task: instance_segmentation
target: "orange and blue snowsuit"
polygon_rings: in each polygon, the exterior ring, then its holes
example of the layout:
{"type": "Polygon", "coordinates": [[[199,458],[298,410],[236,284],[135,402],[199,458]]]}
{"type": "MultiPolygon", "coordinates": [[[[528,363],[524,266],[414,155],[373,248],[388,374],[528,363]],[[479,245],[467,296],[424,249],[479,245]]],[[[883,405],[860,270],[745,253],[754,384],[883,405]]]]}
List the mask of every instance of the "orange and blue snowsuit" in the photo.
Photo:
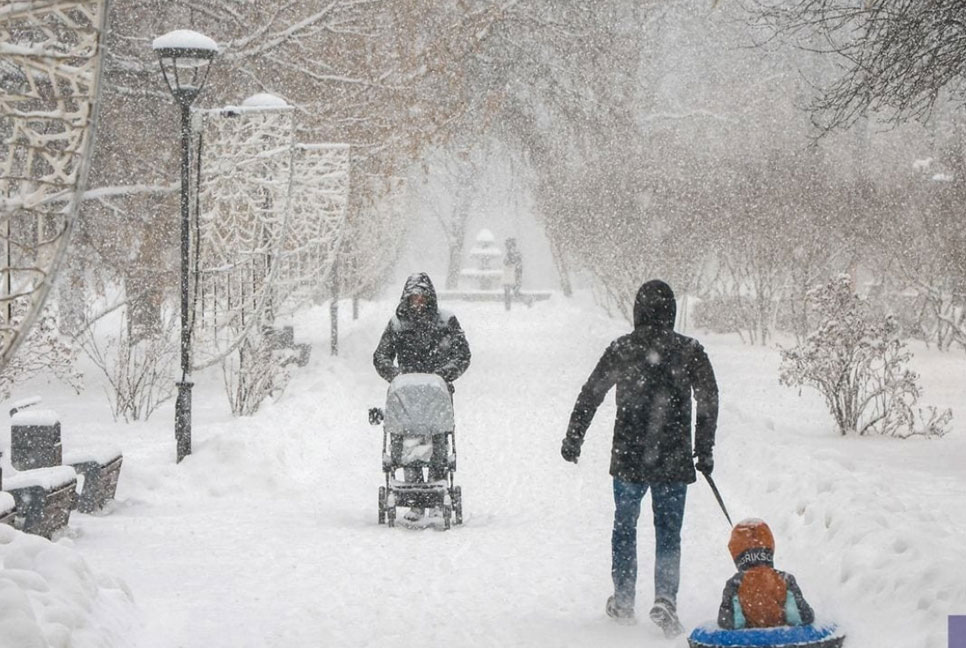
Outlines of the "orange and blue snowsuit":
{"type": "Polygon", "coordinates": [[[774,539],[768,526],[763,521],[751,519],[740,522],[732,531],[728,547],[739,571],[725,585],[718,617],[718,626],[728,629],[755,628],[811,624],[814,620],[814,614],[792,575],[773,569],[774,539]]]}

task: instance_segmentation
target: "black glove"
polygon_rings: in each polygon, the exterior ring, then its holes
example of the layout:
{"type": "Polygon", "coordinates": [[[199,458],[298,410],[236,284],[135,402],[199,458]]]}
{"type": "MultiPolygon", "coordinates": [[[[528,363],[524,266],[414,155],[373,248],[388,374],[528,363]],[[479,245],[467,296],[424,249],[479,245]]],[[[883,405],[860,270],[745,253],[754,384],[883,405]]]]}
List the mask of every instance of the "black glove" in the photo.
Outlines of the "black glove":
{"type": "Polygon", "coordinates": [[[561,456],[565,460],[576,464],[579,458],[581,445],[579,442],[574,440],[569,437],[565,437],[562,443],[561,450],[561,456]]]}
{"type": "Polygon", "coordinates": [[[382,423],[384,419],[384,413],[382,409],[374,407],[369,409],[368,416],[369,414],[369,421],[370,425],[378,425],[382,423]]]}
{"type": "Polygon", "coordinates": [[[700,472],[706,475],[710,475],[713,472],[714,462],[712,454],[709,451],[708,453],[698,454],[695,464],[695,469],[700,472]]]}

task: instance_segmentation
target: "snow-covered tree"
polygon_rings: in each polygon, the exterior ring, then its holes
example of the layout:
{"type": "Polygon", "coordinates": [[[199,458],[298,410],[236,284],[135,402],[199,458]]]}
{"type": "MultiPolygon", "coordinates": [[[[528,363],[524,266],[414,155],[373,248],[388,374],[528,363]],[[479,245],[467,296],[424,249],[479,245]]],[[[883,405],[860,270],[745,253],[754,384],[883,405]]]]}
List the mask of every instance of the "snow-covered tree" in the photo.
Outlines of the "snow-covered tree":
{"type": "MultiPolygon", "coordinates": [[[[206,32],[223,47],[198,107],[228,105],[258,91],[282,95],[297,115],[296,142],[348,142],[353,151],[346,237],[339,243],[341,295],[371,294],[382,283],[404,242],[410,214],[400,207],[400,179],[430,160],[430,151],[478,151],[493,143],[522,164],[523,190],[544,224],[558,267],[589,269],[604,300],[624,309],[639,283],[650,276],[664,276],[682,294],[752,300],[741,325],[764,342],[775,326],[789,326],[801,337],[808,331],[806,290],[842,266],[854,265],[872,220],[869,199],[894,183],[895,163],[920,133],[911,130],[882,135],[859,131],[827,137],[821,155],[804,158],[810,124],[796,106],[808,100],[811,89],[798,75],[800,51],[744,49],[753,41],[753,30],[735,23],[735,1],[712,13],[685,0],[608,0],[592,12],[580,0],[556,0],[407,3],[337,1],[319,7],[296,0],[227,2],[120,0],[114,2],[103,135],[96,162],[96,188],[89,193],[78,237],[99,271],[123,279],[128,295],[141,295],[145,305],[129,310],[144,331],[158,327],[160,309],[176,289],[176,113],[146,42],[175,24],[206,32]],[[761,160],[762,149],[776,152],[761,160]]],[[[446,216],[455,243],[463,208],[459,199],[446,216]]],[[[901,219],[901,213],[882,208],[873,215],[901,219]]]]}
{"type": "Polygon", "coordinates": [[[886,225],[876,232],[877,249],[869,255],[870,266],[875,267],[880,288],[877,298],[882,304],[882,308],[899,315],[906,335],[918,337],[942,350],[954,348],[966,349],[966,234],[961,225],[962,219],[961,206],[965,197],[966,179],[945,176],[938,165],[923,163],[923,171],[914,171],[910,168],[893,192],[894,216],[886,220],[886,225]]]}
{"type": "MultiPolygon", "coordinates": [[[[0,371],[0,399],[7,399],[15,386],[40,375],[52,376],[80,393],[83,385],[83,375],[77,364],[78,348],[70,338],[60,334],[56,306],[48,303],[30,330],[18,351],[0,371]]],[[[15,324],[23,317],[25,308],[21,308],[19,314],[15,313],[12,320],[15,324]]]]}
{"type": "Polygon", "coordinates": [[[958,0],[903,0],[854,2],[850,0],[743,0],[754,24],[764,29],[768,37],[786,40],[810,52],[820,52],[833,58],[839,69],[838,77],[827,83],[812,106],[825,128],[847,127],[869,113],[888,113],[895,122],[927,116],[939,100],[949,99],[959,107],[966,96],[966,7],[958,0]]]}
{"type": "Polygon", "coordinates": [[[447,243],[448,255],[445,288],[451,290],[457,288],[463,257],[463,251],[467,225],[474,196],[478,191],[476,180],[481,176],[479,154],[452,141],[447,148],[431,151],[423,165],[415,173],[419,179],[413,185],[413,200],[432,214],[447,243]]]}

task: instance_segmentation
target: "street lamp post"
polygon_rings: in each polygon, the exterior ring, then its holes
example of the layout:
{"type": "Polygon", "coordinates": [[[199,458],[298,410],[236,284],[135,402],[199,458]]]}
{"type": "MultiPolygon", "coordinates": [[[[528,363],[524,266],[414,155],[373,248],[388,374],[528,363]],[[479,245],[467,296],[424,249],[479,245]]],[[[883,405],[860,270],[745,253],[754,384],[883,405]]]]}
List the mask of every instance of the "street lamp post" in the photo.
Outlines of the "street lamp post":
{"type": "Polygon", "coordinates": [[[199,33],[188,30],[177,30],[154,39],[152,46],[157,54],[165,81],[181,110],[181,240],[180,244],[181,264],[180,290],[181,304],[181,336],[180,340],[181,378],[176,384],[178,390],[175,415],[175,433],[178,463],[191,452],[191,392],[190,367],[191,323],[189,319],[189,277],[190,257],[189,186],[190,152],[190,106],[201,91],[206,81],[211,63],[218,51],[217,44],[211,39],[199,33]]]}

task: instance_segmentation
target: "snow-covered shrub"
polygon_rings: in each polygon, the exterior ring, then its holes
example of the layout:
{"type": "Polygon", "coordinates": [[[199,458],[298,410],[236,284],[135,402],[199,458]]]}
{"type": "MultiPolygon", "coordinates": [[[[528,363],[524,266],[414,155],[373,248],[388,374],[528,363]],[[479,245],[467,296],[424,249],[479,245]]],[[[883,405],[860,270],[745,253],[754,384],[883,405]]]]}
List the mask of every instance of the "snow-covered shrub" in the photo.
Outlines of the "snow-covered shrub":
{"type": "Polygon", "coordinates": [[[696,327],[718,333],[737,333],[745,341],[745,335],[742,331],[753,330],[753,306],[752,301],[749,297],[720,295],[706,298],[695,306],[693,322],[696,327]]]}
{"type": "Polygon", "coordinates": [[[944,287],[929,286],[919,288],[924,307],[920,313],[920,326],[924,333],[923,339],[928,342],[933,341],[939,350],[948,350],[958,347],[966,350],[966,303],[964,303],[964,291],[962,286],[944,287]]]}
{"type": "Polygon", "coordinates": [[[948,351],[958,347],[966,349],[966,292],[961,288],[951,285],[943,286],[938,280],[933,286],[923,283],[902,285],[886,290],[873,291],[869,296],[869,301],[882,312],[888,312],[898,320],[900,328],[906,337],[917,339],[942,351],[948,351]]]}
{"type": "Polygon", "coordinates": [[[892,316],[898,326],[900,333],[904,338],[924,341],[928,347],[934,338],[929,323],[928,305],[920,295],[876,288],[870,291],[866,299],[874,311],[883,315],[887,314],[892,316]]]}
{"type": "MultiPolygon", "coordinates": [[[[83,375],[77,366],[78,350],[71,339],[62,335],[59,330],[56,307],[47,304],[17,352],[0,373],[0,398],[7,399],[14,384],[25,381],[42,372],[48,372],[56,378],[71,387],[78,393],[82,388],[83,375]]],[[[11,320],[15,322],[20,321],[15,312],[11,320]]]]}
{"type": "Polygon", "coordinates": [[[854,293],[849,275],[840,275],[828,283],[813,290],[809,295],[819,327],[795,348],[782,350],[781,383],[788,386],[811,386],[822,394],[841,434],[882,435],[905,438],[914,435],[941,436],[948,431],[952,410],[938,411],[931,407],[924,412],[916,406],[921,394],[918,384],[918,375],[907,367],[911,355],[898,335],[898,325],[893,317],[875,315],[869,305],[854,293]]]}
{"type": "Polygon", "coordinates": [[[82,348],[107,379],[106,391],[114,420],[122,419],[126,422],[147,420],[158,407],[175,395],[175,375],[176,361],[180,347],[174,332],[177,319],[172,316],[166,319],[159,334],[150,336],[140,335],[136,338],[130,335],[126,317],[121,318],[119,331],[102,339],[95,334],[95,326],[89,326],[82,338],[82,348]]]}
{"type": "Polygon", "coordinates": [[[266,398],[280,396],[291,377],[290,363],[294,358],[295,351],[291,349],[279,348],[272,336],[250,333],[236,351],[227,356],[222,362],[222,369],[225,387],[232,413],[236,416],[248,416],[254,414],[266,398]]]}

